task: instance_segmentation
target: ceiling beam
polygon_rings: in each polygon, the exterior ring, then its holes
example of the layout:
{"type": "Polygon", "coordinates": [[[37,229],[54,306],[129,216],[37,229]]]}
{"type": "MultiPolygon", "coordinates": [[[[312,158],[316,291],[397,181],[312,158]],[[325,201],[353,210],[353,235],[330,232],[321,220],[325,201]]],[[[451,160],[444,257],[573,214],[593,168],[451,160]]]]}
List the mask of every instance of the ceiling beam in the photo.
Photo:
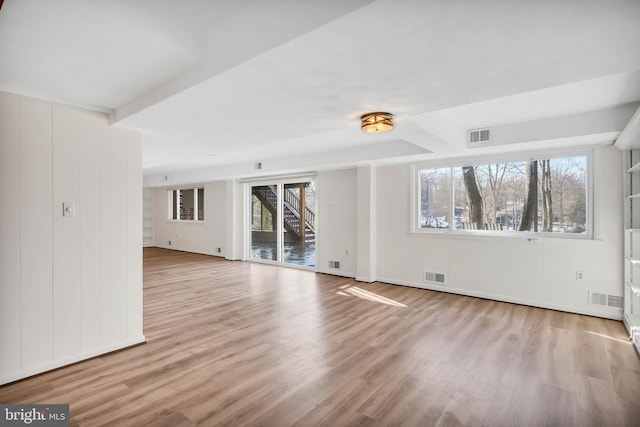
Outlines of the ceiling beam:
{"type": "Polygon", "coordinates": [[[192,70],[180,75],[149,92],[117,108],[111,118],[112,123],[117,123],[172,96],[180,93],[253,58],[331,22],[369,4],[375,0],[344,0],[340,2],[317,2],[313,0],[301,0],[294,2],[286,0],[275,0],[268,2],[252,2],[241,14],[237,14],[209,28],[206,43],[208,47],[204,60],[195,66],[192,70]],[[287,10],[286,20],[295,24],[284,25],[282,10],[287,10]]]}
{"type": "Polygon", "coordinates": [[[630,103],[611,108],[549,118],[531,121],[491,127],[492,135],[492,141],[490,145],[510,145],[522,143],[568,138],[583,137],[591,135],[609,135],[623,130],[638,108],[640,104],[636,103],[630,103]]]}
{"type": "Polygon", "coordinates": [[[640,148],[640,109],[639,107],[633,116],[621,133],[617,139],[615,145],[618,149],[624,150],[640,148]]]}

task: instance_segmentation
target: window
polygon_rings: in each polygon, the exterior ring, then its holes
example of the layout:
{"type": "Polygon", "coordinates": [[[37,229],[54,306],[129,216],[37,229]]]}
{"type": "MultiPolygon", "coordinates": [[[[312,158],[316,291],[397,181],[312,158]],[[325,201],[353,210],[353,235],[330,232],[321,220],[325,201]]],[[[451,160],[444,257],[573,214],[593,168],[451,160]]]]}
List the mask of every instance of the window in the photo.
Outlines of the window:
{"type": "Polygon", "coordinates": [[[252,199],[251,231],[274,231],[276,227],[274,227],[275,218],[271,211],[267,207],[260,199],[257,195],[261,191],[271,191],[275,192],[276,190],[275,186],[258,186],[252,192],[252,199]]]}
{"type": "Polygon", "coordinates": [[[588,168],[589,158],[587,154],[574,156],[542,158],[533,160],[493,163],[484,163],[442,168],[417,168],[418,198],[416,228],[420,230],[436,229],[453,230],[481,230],[492,232],[566,233],[576,235],[590,235],[587,196],[589,192],[588,168]]]}
{"type": "Polygon", "coordinates": [[[168,219],[180,221],[204,221],[204,188],[194,188],[192,189],[186,189],[168,190],[168,219]]]}

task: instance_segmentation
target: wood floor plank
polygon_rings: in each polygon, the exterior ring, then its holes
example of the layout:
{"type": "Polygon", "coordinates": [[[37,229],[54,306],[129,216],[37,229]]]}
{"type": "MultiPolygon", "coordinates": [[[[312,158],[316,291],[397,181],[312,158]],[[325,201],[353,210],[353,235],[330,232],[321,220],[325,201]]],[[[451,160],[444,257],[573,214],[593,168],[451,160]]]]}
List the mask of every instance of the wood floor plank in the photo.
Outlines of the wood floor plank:
{"type": "Polygon", "coordinates": [[[220,258],[147,247],[144,251],[144,328],[147,344],[103,356],[1,387],[1,403],[70,403],[71,425],[88,426],[224,426],[449,426],[453,425],[518,426],[558,425],[569,426],[640,426],[640,363],[621,322],[381,283],[360,283],[351,279],[268,265],[226,261],[220,258]]]}

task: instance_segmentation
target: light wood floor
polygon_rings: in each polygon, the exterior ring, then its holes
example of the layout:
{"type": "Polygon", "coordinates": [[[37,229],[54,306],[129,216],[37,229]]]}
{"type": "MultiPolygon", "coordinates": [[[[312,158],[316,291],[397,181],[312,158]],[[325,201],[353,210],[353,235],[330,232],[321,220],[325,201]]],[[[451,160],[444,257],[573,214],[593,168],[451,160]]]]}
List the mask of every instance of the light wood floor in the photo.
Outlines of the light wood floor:
{"type": "Polygon", "coordinates": [[[379,283],[363,284],[349,279],[266,265],[225,261],[218,258],[151,248],[144,251],[144,331],[149,343],[81,363],[0,388],[0,403],[71,403],[72,425],[203,426],[328,426],[377,425],[428,426],[640,426],[640,363],[620,322],[379,283]]]}

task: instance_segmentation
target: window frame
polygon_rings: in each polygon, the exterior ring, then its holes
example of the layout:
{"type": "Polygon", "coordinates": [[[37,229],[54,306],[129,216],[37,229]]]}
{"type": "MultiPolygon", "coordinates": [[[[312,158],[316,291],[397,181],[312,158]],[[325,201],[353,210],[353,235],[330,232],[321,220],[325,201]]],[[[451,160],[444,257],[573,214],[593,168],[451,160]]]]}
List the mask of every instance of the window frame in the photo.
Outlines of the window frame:
{"type": "Polygon", "coordinates": [[[192,187],[167,188],[167,216],[166,220],[170,222],[191,223],[204,223],[205,221],[204,207],[205,191],[204,186],[196,186],[192,187]],[[193,212],[194,210],[193,219],[181,219],[179,210],[175,210],[180,208],[174,205],[174,193],[175,195],[175,200],[179,200],[181,191],[193,191],[193,212]],[[199,219],[198,210],[199,212],[199,190],[202,190],[202,197],[203,201],[202,212],[202,219],[199,219]],[[172,218],[175,213],[176,218],[172,218]]]}
{"type": "Polygon", "coordinates": [[[562,238],[595,240],[596,234],[594,217],[595,205],[595,166],[598,161],[598,148],[593,146],[588,147],[584,147],[557,149],[553,150],[519,152],[497,155],[468,156],[413,163],[410,169],[410,220],[409,234],[421,235],[446,236],[444,235],[466,237],[475,236],[505,238],[523,238],[531,240],[539,238],[562,238]],[[585,190],[586,206],[586,225],[587,229],[585,233],[570,233],[535,231],[526,231],[468,230],[455,228],[455,221],[449,220],[449,228],[426,228],[420,227],[421,207],[420,171],[426,169],[437,169],[452,168],[452,183],[450,204],[449,208],[453,213],[455,209],[455,190],[453,169],[465,166],[512,162],[523,162],[534,160],[574,157],[586,156],[586,186],[585,190]]]}

